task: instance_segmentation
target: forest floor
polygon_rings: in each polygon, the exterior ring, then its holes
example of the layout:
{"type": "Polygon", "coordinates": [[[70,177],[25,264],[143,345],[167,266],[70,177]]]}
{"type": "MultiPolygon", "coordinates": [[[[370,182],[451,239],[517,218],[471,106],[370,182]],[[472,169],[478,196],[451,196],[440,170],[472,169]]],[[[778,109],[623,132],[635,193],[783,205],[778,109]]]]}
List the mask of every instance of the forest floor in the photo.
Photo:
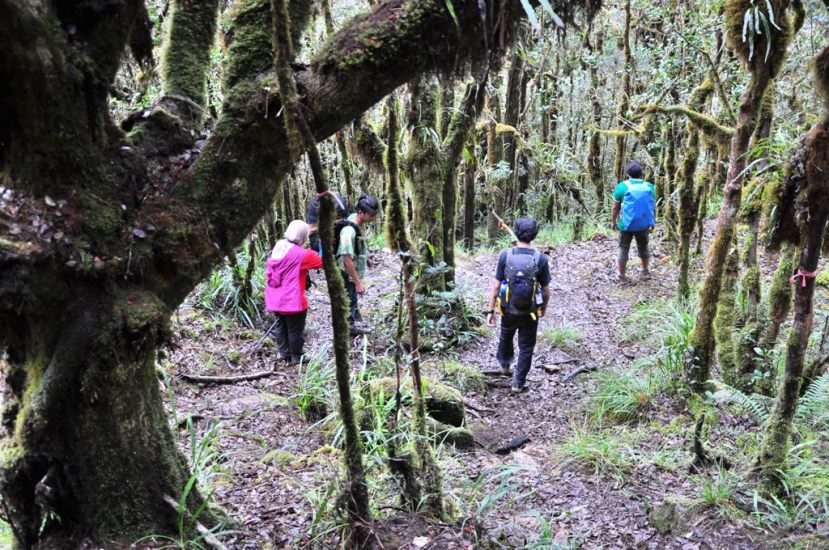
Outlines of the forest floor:
{"type": "MultiPolygon", "coordinates": [[[[547,248],[552,273],[550,308],[540,323],[538,343],[525,394],[510,394],[506,378],[486,375],[486,383],[470,384],[461,378],[466,367],[488,372],[496,369],[497,331],[480,326],[466,333],[464,345],[444,352],[424,355],[427,374],[465,389],[466,421],[477,441],[473,450],[457,450],[445,443],[436,451],[453,520],[436,521],[405,513],[398,505],[396,487],[383,464],[383,451],[367,445],[370,487],[378,522],[377,533],[386,548],[552,548],[758,548],[788,546],[757,527],[721,490],[728,482],[722,469],[690,474],[694,421],[676,398],[651,387],[633,397],[644,412],[626,423],[603,423],[591,399],[604,375],[634,373],[662,344],[651,336],[663,329],[635,312],[667,303],[676,291],[675,268],[657,239],[653,239],[652,278],[641,279],[634,246],[630,266],[631,284],[621,285],[615,280],[616,237],[597,234],[593,240],[547,248]],[[528,441],[504,455],[493,451],[517,436],[528,441]],[[567,375],[582,366],[596,367],[567,381],[567,375]]],[[[227,385],[198,385],[181,379],[180,374],[237,375],[270,369],[276,356],[271,340],[253,350],[263,330],[240,330],[238,324],[189,305],[184,306],[173,320],[179,342],[167,358],[169,404],[184,448],[201,452],[205,466],[196,470],[231,522],[226,539],[230,548],[330,547],[337,542],[332,510],[340,478],[340,453],[331,443],[337,436],[336,421],[320,421],[302,405],[321,392],[333,401],[333,374],[327,360],[315,361],[317,372],[280,366],[271,377],[227,385]]],[[[353,370],[386,374],[393,371],[387,358],[390,313],[397,300],[397,259],[381,252],[368,275],[368,292],[359,307],[377,329],[374,334],[354,340],[353,370]]],[[[483,311],[498,253],[458,257],[457,281],[471,311],[483,311]]],[[[330,355],[329,309],[323,283],[309,293],[307,354],[330,355]]],[[[707,438],[737,462],[742,451],[739,434],[753,428],[747,419],[724,414],[707,438]]]]}

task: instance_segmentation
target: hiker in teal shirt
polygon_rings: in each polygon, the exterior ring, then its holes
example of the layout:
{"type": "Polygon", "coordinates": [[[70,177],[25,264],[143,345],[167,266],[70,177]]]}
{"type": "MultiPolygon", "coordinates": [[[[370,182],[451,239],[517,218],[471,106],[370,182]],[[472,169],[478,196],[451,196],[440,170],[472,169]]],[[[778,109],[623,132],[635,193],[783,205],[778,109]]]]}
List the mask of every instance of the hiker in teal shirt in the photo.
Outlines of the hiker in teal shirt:
{"type": "Polygon", "coordinates": [[[642,262],[642,276],[647,278],[650,274],[649,269],[649,261],[648,238],[655,225],[655,189],[653,184],[643,179],[643,169],[640,163],[632,160],[626,167],[627,180],[619,183],[614,191],[613,196],[614,201],[611,213],[612,220],[611,229],[620,231],[618,261],[618,276],[620,281],[627,281],[626,270],[631,242],[635,238],[637,244],[638,254],[642,262]]]}

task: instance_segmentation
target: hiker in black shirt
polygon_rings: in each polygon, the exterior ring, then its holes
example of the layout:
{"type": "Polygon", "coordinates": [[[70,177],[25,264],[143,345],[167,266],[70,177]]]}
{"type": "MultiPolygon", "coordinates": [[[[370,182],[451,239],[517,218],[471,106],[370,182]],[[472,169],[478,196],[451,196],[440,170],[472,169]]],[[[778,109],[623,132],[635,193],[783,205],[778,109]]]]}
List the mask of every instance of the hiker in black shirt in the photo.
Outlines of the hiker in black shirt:
{"type": "Polygon", "coordinates": [[[514,358],[514,335],[518,332],[519,355],[511,386],[512,393],[519,393],[524,390],[536,341],[539,318],[545,314],[549,299],[550,270],[547,256],[532,248],[531,244],[538,232],[538,224],[530,218],[520,218],[515,224],[516,246],[501,253],[490,295],[487,323],[494,328],[496,309],[501,316],[501,330],[497,358],[504,374],[510,374],[510,366],[514,358]]]}

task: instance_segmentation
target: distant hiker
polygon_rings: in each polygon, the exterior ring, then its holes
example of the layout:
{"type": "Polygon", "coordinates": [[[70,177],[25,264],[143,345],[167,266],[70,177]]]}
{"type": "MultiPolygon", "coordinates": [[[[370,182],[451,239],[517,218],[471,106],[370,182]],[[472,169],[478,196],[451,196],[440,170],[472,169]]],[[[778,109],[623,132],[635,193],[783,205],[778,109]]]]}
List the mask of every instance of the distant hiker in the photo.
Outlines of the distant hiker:
{"type": "Polygon", "coordinates": [[[618,276],[620,281],[627,281],[626,270],[631,242],[635,238],[639,256],[642,261],[642,277],[649,277],[649,261],[648,238],[655,225],[655,189],[653,184],[643,179],[643,170],[641,164],[636,161],[630,161],[626,168],[627,180],[619,183],[613,193],[614,202],[611,213],[612,219],[611,230],[620,230],[618,262],[618,276]]]}
{"type": "Polygon", "coordinates": [[[352,335],[369,333],[369,329],[357,324],[358,318],[358,297],[366,292],[363,282],[367,266],[367,247],[363,233],[365,224],[373,221],[380,210],[380,205],[376,199],[363,194],[358,200],[356,206],[356,212],[335,226],[335,241],[338,241],[337,250],[338,263],[343,273],[346,288],[350,301],[350,310],[349,319],[352,335]]]}
{"type": "MultiPolygon", "coordinates": [[[[322,251],[318,230],[320,201],[320,197],[318,196],[308,204],[306,215],[306,219],[309,229],[309,247],[321,255],[322,251]]],[[[339,194],[331,193],[333,197],[336,210],[336,220],[345,219],[348,213],[348,209],[344,200],[339,194]]]]}
{"type": "Polygon", "coordinates": [[[510,390],[515,394],[523,391],[531,365],[537,334],[539,318],[545,314],[549,299],[548,286],[551,278],[547,256],[534,249],[531,245],[539,230],[535,219],[521,218],[515,222],[514,232],[518,241],[515,247],[504,251],[500,255],[490,296],[487,323],[494,328],[496,309],[501,316],[501,327],[500,338],[496,357],[504,374],[509,374],[514,357],[514,335],[518,332],[519,355],[510,390]]]}
{"type": "Polygon", "coordinates": [[[294,220],[288,226],[283,239],[277,242],[267,263],[266,270],[265,301],[267,311],[275,312],[276,320],[275,327],[277,344],[280,358],[287,360],[292,364],[301,363],[303,356],[304,330],[308,305],[305,295],[306,279],[309,270],[322,268],[322,260],[317,252],[302,247],[308,236],[308,226],[304,221],[294,220]]]}

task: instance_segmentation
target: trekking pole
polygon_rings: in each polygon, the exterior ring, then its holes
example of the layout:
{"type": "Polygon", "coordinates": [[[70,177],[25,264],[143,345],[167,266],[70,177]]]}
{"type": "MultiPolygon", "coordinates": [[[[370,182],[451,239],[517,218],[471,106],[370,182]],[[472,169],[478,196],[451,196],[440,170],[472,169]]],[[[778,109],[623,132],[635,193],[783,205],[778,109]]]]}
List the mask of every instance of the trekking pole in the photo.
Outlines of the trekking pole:
{"type": "Polygon", "coordinates": [[[513,238],[516,242],[519,240],[515,234],[509,226],[498,216],[494,210],[490,211],[497,221],[499,227],[507,231],[513,238]]]}
{"type": "Polygon", "coordinates": [[[256,343],[251,350],[251,352],[255,352],[261,346],[265,339],[269,336],[276,325],[278,321],[276,319],[269,328],[265,332],[262,336],[256,343]]]}

